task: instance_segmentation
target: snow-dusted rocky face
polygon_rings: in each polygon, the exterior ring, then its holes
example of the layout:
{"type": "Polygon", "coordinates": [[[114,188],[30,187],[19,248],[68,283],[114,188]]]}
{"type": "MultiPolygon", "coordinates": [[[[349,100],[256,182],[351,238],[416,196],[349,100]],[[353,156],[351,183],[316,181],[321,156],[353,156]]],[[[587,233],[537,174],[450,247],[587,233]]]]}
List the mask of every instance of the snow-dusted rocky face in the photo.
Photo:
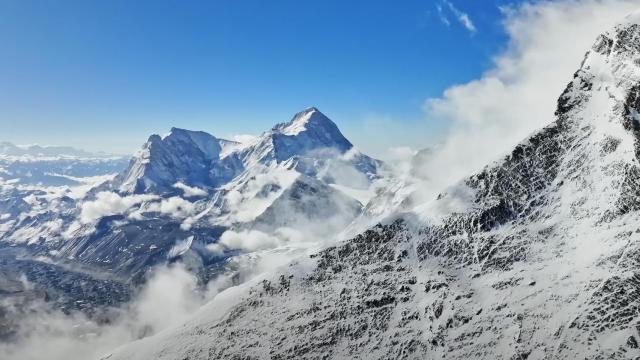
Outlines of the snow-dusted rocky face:
{"type": "Polygon", "coordinates": [[[256,284],[246,292],[243,302],[222,312],[214,300],[185,326],[118,350],[109,359],[181,358],[201,359],[246,356],[351,358],[355,357],[423,359],[512,358],[634,358],[639,356],[640,286],[638,270],[640,251],[640,117],[640,20],[636,16],[598,38],[574,78],[559,98],[555,122],[522,142],[509,155],[443,192],[437,199],[420,206],[391,223],[375,227],[338,246],[326,250],[256,284]]]}

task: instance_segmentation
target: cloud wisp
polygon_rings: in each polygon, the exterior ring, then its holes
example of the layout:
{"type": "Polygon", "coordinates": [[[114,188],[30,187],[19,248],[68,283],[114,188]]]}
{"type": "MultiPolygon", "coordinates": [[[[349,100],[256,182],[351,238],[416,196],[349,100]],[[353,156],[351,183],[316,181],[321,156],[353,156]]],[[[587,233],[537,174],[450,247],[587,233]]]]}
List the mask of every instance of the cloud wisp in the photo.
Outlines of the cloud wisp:
{"type": "Polygon", "coordinates": [[[476,27],[468,14],[464,12],[459,9],[449,1],[444,0],[439,3],[435,5],[439,18],[442,23],[447,26],[451,26],[451,20],[449,20],[449,15],[453,16],[457,22],[463,26],[467,30],[471,33],[475,33],[477,31],[476,27]]]}

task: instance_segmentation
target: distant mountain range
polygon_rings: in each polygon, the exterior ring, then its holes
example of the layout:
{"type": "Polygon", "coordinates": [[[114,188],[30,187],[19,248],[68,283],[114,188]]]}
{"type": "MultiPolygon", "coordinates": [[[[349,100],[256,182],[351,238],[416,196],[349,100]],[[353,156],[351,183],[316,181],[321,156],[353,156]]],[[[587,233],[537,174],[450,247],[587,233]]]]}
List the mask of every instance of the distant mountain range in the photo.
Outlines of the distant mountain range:
{"type": "Polygon", "coordinates": [[[7,156],[24,156],[47,157],[64,157],[87,158],[119,157],[119,155],[108,154],[103,152],[93,153],[71,147],[63,146],[51,146],[29,145],[16,145],[10,142],[3,141],[5,142],[0,142],[0,156],[4,155],[7,156]]]}

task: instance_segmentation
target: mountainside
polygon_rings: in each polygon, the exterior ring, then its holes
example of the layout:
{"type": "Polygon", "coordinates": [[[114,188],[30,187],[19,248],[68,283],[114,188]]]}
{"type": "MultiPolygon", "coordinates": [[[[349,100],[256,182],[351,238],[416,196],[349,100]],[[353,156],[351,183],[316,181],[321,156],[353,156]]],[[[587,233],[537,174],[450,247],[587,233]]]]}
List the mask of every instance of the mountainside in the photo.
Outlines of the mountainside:
{"type": "Polygon", "coordinates": [[[522,142],[506,157],[453,186],[433,200],[336,246],[325,250],[235,292],[241,298],[234,305],[227,296],[211,301],[185,325],[118,349],[104,359],[339,358],[467,359],[632,358],[640,356],[638,341],[640,334],[640,275],[637,270],[640,253],[640,116],[640,15],[633,15],[596,41],[558,101],[554,122],[522,142]]]}

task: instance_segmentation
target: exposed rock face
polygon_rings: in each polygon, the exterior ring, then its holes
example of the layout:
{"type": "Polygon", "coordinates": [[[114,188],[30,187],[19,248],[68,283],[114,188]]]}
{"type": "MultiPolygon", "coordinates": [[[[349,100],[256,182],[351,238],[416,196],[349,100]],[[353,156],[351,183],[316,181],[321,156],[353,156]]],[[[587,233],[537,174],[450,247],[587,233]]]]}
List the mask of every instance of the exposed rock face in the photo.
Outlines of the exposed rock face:
{"type": "Polygon", "coordinates": [[[304,260],[252,287],[237,305],[225,312],[216,312],[216,300],[183,327],[134,343],[117,351],[108,359],[143,359],[296,358],[453,359],[634,358],[639,356],[640,288],[639,258],[640,162],[640,18],[634,15],[611,31],[600,36],[558,101],[555,122],[516,146],[510,155],[454,186],[418,211],[417,216],[408,214],[391,223],[378,226],[338,246],[324,250],[308,261],[304,260]]]}

